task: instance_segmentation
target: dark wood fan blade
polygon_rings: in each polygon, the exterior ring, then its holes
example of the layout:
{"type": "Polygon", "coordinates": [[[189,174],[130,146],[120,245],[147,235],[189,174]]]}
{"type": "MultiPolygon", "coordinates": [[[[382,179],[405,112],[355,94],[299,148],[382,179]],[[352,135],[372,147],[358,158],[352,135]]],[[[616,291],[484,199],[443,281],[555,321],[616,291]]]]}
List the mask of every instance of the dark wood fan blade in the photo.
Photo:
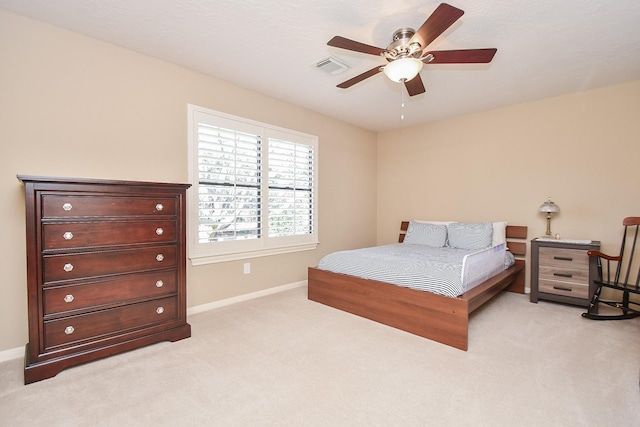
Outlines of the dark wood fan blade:
{"type": "Polygon", "coordinates": [[[424,49],[464,14],[464,11],[445,3],[441,3],[432,14],[417,31],[411,39],[409,43],[417,42],[420,43],[421,48],[424,49]]]}
{"type": "Polygon", "coordinates": [[[381,71],[381,66],[376,66],[376,67],[364,73],[363,73],[337,85],[338,88],[346,89],[357,83],[370,77],[375,75],[381,71]]]}
{"type": "Polygon", "coordinates": [[[470,63],[490,63],[498,49],[492,48],[487,48],[485,49],[451,50],[435,51],[426,52],[425,55],[432,54],[434,59],[426,63],[433,64],[447,64],[470,63]]]}
{"type": "Polygon", "coordinates": [[[369,54],[380,56],[385,49],[380,48],[362,43],[355,41],[339,36],[334,36],[327,44],[331,46],[349,50],[369,54]]]}
{"type": "Polygon", "coordinates": [[[416,77],[409,81],[405,81],[405,86],[410,96],[413,96],[425,93],[425,88],[422,80],[419,73],[416,77]]]}

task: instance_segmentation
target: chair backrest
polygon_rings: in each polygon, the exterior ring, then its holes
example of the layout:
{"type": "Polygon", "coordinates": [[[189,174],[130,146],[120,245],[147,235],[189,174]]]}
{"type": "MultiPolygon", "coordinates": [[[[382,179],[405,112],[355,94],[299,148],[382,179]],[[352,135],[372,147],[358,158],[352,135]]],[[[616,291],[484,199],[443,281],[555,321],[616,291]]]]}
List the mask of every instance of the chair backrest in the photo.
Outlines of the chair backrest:
{"type": "Polygon", "coordinates": [[[636,290],[640,289],[640,266],[638,267],[634,264],[634,257],[638,241],[639,228],[640,222],[640,217],[628,217],[623,220],[624,232],[619,257],[619,261],[616,269],[615,280],[616,285],[623,283],[631,286],[633,284],[636,290]],[[637,267],[638,269],[635,279],[630,275],[637,267]],[[624,280],[620,280],[621,274],[624,274],[624,280]]]}

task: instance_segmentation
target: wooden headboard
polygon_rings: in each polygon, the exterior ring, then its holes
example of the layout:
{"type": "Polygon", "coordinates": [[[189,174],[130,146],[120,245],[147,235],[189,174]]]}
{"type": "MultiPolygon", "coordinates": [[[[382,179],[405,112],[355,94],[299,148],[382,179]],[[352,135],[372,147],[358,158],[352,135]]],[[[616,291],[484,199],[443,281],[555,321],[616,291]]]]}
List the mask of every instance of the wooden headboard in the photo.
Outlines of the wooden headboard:
{"type": "MultiPolygon", "coordinates": [[[[507,225],[506,229],[507,247],[514,256],[523,257],[526,255],[526,241],[513,241],[513,239],[524,240],[527,238],[528,228],[527,226],[511,226],[507,225]]],[[[401,231],[399,235],[399,243],[403,242],[409,225],[409,221],[401,221],[401,231]]]]}

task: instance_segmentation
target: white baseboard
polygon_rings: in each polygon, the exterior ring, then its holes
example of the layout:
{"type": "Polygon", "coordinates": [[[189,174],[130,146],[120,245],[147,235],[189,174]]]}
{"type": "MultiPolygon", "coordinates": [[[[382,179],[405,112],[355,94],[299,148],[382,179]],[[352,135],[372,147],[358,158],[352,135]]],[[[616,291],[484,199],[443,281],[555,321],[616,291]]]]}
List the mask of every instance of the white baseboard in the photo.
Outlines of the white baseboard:
{"type": "Polygon", "coordinates": [[[25,348],[23,347],[25,346],[21,347],[0,351],[0,363],[11,360],[21,358],[24,356],[25,348]]]}
{"type": "MultiPolygon", "coordinates": [[[[305,281],[297,282],[268,289],[238,296],[188,308],[187,313],[188,316],[211,310],[217,308],[256,298],[296,288],[306,286],[307,282],[305,279],[305,281]]],[[[0,351],[0,363],[6,361],[7,361],[24,357],[24,346],[16,348],[0,351]]]]}
{"type": "Polygon", "coordinates": [[[188,308],[187,313],[188,316],[193,315],[214,309],[257,298],[277,293],[296,288],[306,286],[307,284],[307,280],[302,281],[280,286],[246,294],[241,295],[234,297],[188,308]]]}

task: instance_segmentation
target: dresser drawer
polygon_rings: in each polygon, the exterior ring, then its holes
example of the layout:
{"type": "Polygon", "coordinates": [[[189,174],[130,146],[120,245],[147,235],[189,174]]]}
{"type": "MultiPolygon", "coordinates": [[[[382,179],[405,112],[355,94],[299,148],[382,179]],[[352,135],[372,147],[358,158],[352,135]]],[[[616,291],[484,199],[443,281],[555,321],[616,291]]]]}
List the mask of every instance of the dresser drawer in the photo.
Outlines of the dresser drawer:
{"type": "Polygon", "coordinates": [[[43,279],[45,283],[97,276],[112,275],[161,269],[175,268],[177,264],[177,255],[176,246],[161,246],[138,249],[80,253],[60,255],[43,255],[43,279]]]}
{"type": "Polygon", "coordinates": [[[539,248],[539,264],[548,267],[563,269],[567,269],[588,271],[589,267],[589,259],[585,250],[573,249],[563,249],[544,247],[539,248]]]}
{"type": "Polygon", "coordinates": [[[167,243],[176,241],[176,221],[154,221],[108,222],[85,222],[51,223],[43,224],[42,228],[43,250],[49,250],[88,247],[93,247],[147,243],[167,243]]]}
{"type": "Polygon", "coordinates": [[[540,278],[538,286],[539,286],[538,292],[585,299],[590,298],[588,280],[583,283],[577,283],[557,281],[540,278]]]}
{"type": "Polygon", "coordinates": [[[45,317],[61,313],[119,303],[139,298],[148,298],[155,297],[165,294],[174,294],[177,290],[177,272],[173,270],[142,274],[134,274],[115,279],[86,283],[44,288],[43,307],[45,317]]]}
{"type": "Polygon", "coordinates": [[[49,195],[42,195],[42,218],[102,217],[133,216],[144,216],[177,215],[177,200],[173,198],[160,197],[110,196],[79,195],[75,196],[67,195],[49,195]]]}
{"type": "Polygon", "coordinates": [[[157,300],[144,302],[107,310],[99,311],[87,314],[63,318],[44,322],[44,339],[45,349],[50,349],[84,340],[101,337],[116,333],[121,333],[131,330],[150,326],[177,319],[177,297],[171,297],[157,300]]]}

